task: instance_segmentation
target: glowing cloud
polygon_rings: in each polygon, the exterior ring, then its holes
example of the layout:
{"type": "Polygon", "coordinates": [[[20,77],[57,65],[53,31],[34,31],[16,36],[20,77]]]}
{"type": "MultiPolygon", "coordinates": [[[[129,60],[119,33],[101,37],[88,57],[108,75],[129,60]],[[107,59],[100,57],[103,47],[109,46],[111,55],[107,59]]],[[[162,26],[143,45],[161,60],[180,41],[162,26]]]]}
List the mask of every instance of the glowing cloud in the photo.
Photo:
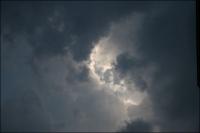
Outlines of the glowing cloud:
{"type": "MultiPolygon", "coordinates": [[[[125,52],[115,47],[115,43],[114,45],[111,40],[112,38],[109,36],[101,39],[99,41],[94,47],[90,55],[88,63],[88,67],[90,71],[90,76],[100,85],[105,86],[101,88],[106,88],[108,93],[110,93],[114,95],[127,107],[131,105],[139,105],[145,95],[144,93],[135,91],[133,92],[130,91],[127,86],[126,83],[125,79],[120,79],[118,83],[114,82],[114,80],[117,76],[119,79],[119,74],[115,69],[113,64],[115,64],[117,56],[123,52],[125,52]]],[[[136,89],[132,88],[132,91],[136,89]]]]}

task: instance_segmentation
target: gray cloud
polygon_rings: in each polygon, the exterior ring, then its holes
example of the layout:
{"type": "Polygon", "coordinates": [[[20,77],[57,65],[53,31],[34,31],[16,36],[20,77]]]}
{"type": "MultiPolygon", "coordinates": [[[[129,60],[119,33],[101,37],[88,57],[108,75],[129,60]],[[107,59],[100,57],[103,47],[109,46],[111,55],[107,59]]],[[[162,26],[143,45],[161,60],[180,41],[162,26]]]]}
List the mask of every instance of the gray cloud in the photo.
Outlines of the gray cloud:
{"type": "Polygon", "coordinates": [[[113,131],[116,129],[120,122],[124,120],[123,110],[119,110],[122,106],[118,99],[102,91],[98,90],[98,86],[90,80],[87,74],[85,66],[80,62],[76,62],[70,55],[49,57],[37,58],[32,59],[32,56],[28,55],[32,52],[31,47],[24,35],[17,38],[15,43],[18,44],[13,52],[8,46],[8,42],[4,42],[4,49],[3,53],[4,57],[3,62],[3,85],[2,94],[3,108],[2,112],[3,116],[1,120],[3,121],[2,130],[5,131],[113,131]],[[26,50],[26,52],[19,52],[22,50],[26,50]],[[30,65],[30,60],[34,61],[30,65]],[[88,129],[88,125],[92,126],[88,129]]]}
{"type": "MultiPolygon", "coordinates": [[[[152,105],[154,112],[157,117],[153,121],[159,125],[161,131],[199,131],[199,90],[196,82],[195,43],[195,2],[174,2],[168,3],[168,7],[160,13],[148,17],[144,20],[144,24],[140,33],[138,37],[139,41],[138,49],[143,57],[143,62],[152,62],[156,63],[157,71],[153,80],[148,86],[147,90],[153,105],[152,105]]],[[[131,73],[134,80],[135,75],[134,71],[138,72],[139,65],[135,69],[134,66],[129,59],[129,61],[124,57],[122,61],[118,60],[118,68],[122,70],[125,68],[126,73],[131,73]],[[120,64],[121,62],[125,62],[121,65],[120,64]],[[127,68],[131,68],[128,71],[127,68]]],[[[138,83],[143,85],[145,83],[138,83]]],[[[143,64],[140,66],[146,66],[143,64]]]]}
{"type": "Polygon", "coordinates": [[[123,77],[129,75],[131,75],[131,80],[133,80],[136,85],[137,87],[138,85],[139,90],[143,91],[147,89],[148,87],[147,83],[143,77],[143,73],[142,72],[141,73],[139,69],[143,68],[147,65],[147,61],[146,63],[143,61],[136,58],[132,56],[127,53],[124,53],[120,54],[117,58],[117,62],[115,66],[116,70],[120,72],[122,78],[123,77]]]}
{"type": "MultiPolygon", "coordinates": [[[[1,71],[2,75],[1,100],[2,107],[1,118],[3,131],[119,131],[149,131],[153,130],[168,131],[199,131],[199,91],[196,85],[195,40],[195,2],[186,2],[110,2],[106,3],[102,2],[88,2],[81,3],[71,2],[49,3],[41,2],[40,5],[36,2],[3,2],[2,11],[2,41],[1,45],[2,51],[1,61],[2,65],[1,71]],[[113,78],[115,84],[119,84],[121,79],[125,79],[126,84],[130,90],[130,96],[135,97],[135,89],[139,90],[147,95],[140,104],[131,106],[126,110],[120,100],[110,93],[107,93],[108,87],[98,85],[89,75],[89,69],[84,61],[88,59],[94,44],[99,41],[103,37],[108,37],[113,46],[122,51],[117,58],[113,78]],[[125,120],[131,120],[127,124],[125,120]],[[123,128],[119,128],[124,124],[123,128]]],[[[104,73],[103,77],[105,81],[110,82],[111,69],[104,73]]],[[[105,51],[109,52],[110,48],[105,51]]]]}
{"type": "Polygon", "coordinates": [[[37,91],[38,86],[36,76],[32,70],[28,62],[32,57],[32,49],[25,38],[25,35],[21,34],[21,35],[18,34],[13,41],[10,42],[6,40],[3,40],[2,51],[3,59],[1,56],[1,61],[2,65],[1,69],[2,73],[2,81],[1,96],[2,104],[1,102],[2,110],[1,114],[2,128],[3,131],[29,131],[35,129],[38,131],[48,130],[52,128],[51,127],[49,117],[47,111],[43,107],[43,103],[40,98],[37,91]]]}
{"type": "Polygon", "coordinates": [[[165,119],[166,121],[161,120],[162,122],[163,130],[170,131],[175,131],[173,130],[182,131],[195,131],[199,130],[199,119],[198,121],[199,113],[199,90],[196,85],[196,74],[195,51],[195,9],[195,4],[192,2],[184,2],[182,3],[176,3],[172,4],[166,12],[161,16],[159,16],[153,19],[152,22],[144,25],[143,36],[141,50],[144,50],[147,59],[152,60],[159,63],[159,67],[160,71],[157,75],[155,80],[149,92],[151,96],[154,103],[155,108],[155,112],[161,115],[161,119],[165,119]],[[163,85],[162,81],[163,82],[168,82],[167,85],[163,85]]]}
{"type": "MultiPolygon", "coordinates": [[[[138,2],[130,5],[126,3],[110,3],[86,2],[82,3],[70,2],[46,3],[41,1],[39,5],[37,2],[3,2],[4,5],[2,9],[4,13],[2,17],[3,17],[3,25],[9,28],[11,33],[25,32],[29,34],[31,43],[35,49],[35,53],[37,56],[44,55],[61,54],[65,52],[65,47],[69,48],[71,52],[76,60],[81,60],[86,59],[92,47],[92,42],[97,41],[100,36],[104,35],[108,27],[108,23],[117,19],[121,16],[128,13],[132,12],[132,9],[137,10],[142,10],[142,3],[138,2]],[[120,8],[121,12],[118,12],[120,8]]],[[[148,7],[148,3],[144,5],[148,7]]],[[[6,35],[9,36],[9,34],[6,35]]]]}
{"type": "Polygon", "coordinates": [[[138,119],[132,122],[127,122],[126,127],[124,127],[124,128],[119,131],[121,132],[152,132],[152,128],[153,129],[150,123],[146,122],[141,119],[138,119]]]}

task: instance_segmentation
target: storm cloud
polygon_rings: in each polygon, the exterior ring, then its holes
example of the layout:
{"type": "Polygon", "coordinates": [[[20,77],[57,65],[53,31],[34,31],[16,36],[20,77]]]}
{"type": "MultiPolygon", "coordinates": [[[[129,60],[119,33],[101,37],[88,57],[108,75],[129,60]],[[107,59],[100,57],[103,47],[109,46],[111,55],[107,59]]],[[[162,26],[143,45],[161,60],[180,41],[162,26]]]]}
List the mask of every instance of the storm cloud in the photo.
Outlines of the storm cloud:
{"type": "Polygon", "coordinates": [[[137,120],[130,123],[127,123],[125,128],[123,130],[122,128],[120,132],[152,132],[152,128],[150,124],[140,119],[137,120]]]}
{"type": "Polygon", "coordinates": [[[196,37],[195,33],[196,27],[196,18],[195,9],[196,5],[194,1],[185,1],[168,2],[164,1],[120,2],[103,2],[98,1],[94,2],[16,2],[2,2],[1,41],[1,131],[8,131],[110,131],[114,132],[161,131],[199,131],[199,89],[196,82],[196,37]]]}

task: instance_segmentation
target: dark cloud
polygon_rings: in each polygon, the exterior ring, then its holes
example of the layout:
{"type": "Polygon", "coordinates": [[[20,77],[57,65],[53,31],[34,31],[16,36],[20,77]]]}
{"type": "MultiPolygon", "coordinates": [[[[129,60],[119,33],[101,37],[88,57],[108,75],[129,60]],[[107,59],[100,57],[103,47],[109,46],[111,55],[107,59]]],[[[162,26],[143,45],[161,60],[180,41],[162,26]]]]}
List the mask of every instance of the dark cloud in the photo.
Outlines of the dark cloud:
{"type": "MultiPolygon", "coordinates": [[[[159,127],[161,131],[199,131],[199,89],[197,88],[196,77],[195,22],[195,2],[182,2],[177,2],[68,2],[2,2],[2,26],[1,33],[2,40],[1,47],[2,49],[1,64],[2,62],[1,73],[2,78],[1,97],[2,110],[1,115],[2,131],[112,131],[118,128],[119,123],[125,120],[124,107],[116,98],[103,91],[98,91],[99,86],[91,81],[88,75],[88,68],[84,65],[82,61],[87,59],[93,46],[93,42],[98,41],[100,37],[107,36],[110,27],[110,23],[114,23],[125,16],[129,16],[134,12],[140,12],[146,14],[140,30],[136,34],[128,31],[123,36],[119,30],[135,29],[134,25],[129,25],[125,28],[126,24],[118,26],[117,33],[112,36],[113,42],[121,43],[121,48],[128,46],[129,52],[123,53],[117,57],[117,61],[115,65],[117,72],[120,72],[120,77],[116,76],[114,82],[119,82],[121,77],[127,77],[129,77],[128,82],[134,82],[139,89],[148,93],[150,105],[145,103],[143,108],[136,106],[129,108],[130,115],[139,113],[140,117],[145,117],[142,112],[151,105],[154,114],[147,117],[155,117],[147,121],[133,116],[135,119],[128,123],[120,131],[152,131],[155,125],[159,127]],[[142,58],[134,58],[130,51],[134,52],[135,42],[131,42],[136,38],[137,52],[141,54],[142,58]],[[156,71],[155,75],[147,73],[151,62],[155,63],[156,71]],[[149,77],[152,81],[151,83],[147,82],[149,77]],[[132,41],[129,43],[127,38],[132,41]]],[[[104,80],[110,82],[110,71],[105,71],[104,80]]]]}
{"type": "Polygon", "coordinates": [[[138,67],[139,63],[139,61],[127,53],[123,53],[121,54],[117,57],[117,61],[116,68],[120,70],[118,71],[121,71],[121,73],[126,73],[126,71],[129,71],[131,69],[135,69],[132,67],[138,67]]]}
{"type": "Polygon", "coordinates": [[[141,91],[145,91],[143,90],[147,89],[147,84],[143,77],[142,78],[142,73],[138,73],[138,69],[145,67],[147,63],[140,59],[138,59],[126,52],[127,53],[123,53],[118,56],[117,57],[117,61],[115,65],[115,69],[120,72],[121,77],[123,77],[129,75],[131,76],[131,80],[133,80],[131,82],[135,81],[134,82],[139,89],[141,91]]]}
{"type": "Polygon", "coordinates": [[[143,51],[146,60],[151,61],[158,63],[159,68],[159,72],[157,73],[153,83],[150,87],[149,93],[152,99],[155,112],[158,115],[161,122],[161,129],[164,131],[195,131],[199,130],[199,90],[196,84],[196,68],[195,39],[195,3],[193,2],[173,2],[169,4],[168,9],[161,14],[145,22],[140,38],[141,42],[140,50],[143,51]]]}
{"type": "MultiPolygon", "coordinates": [[[[10,32],[11,33],[7,33],[7,36],[13,36],[8,34],[13,34],[23,32],[27,33],[32,44],[35,49],[36,56],[45,55],[49,55],[62,54],[67,51],[63,48],[68,47],[76,60],[81,60],[86,59],[92,47],[92,42],[97,41],[100,36],[105,35],[109,25],[109,21],[114,21],[124,14],[128,14],[134,10],[144,10],[143,4],[139,2],[131,3],[132,4],[121,2],[123,3],[114,3],[110,2],[106,3],[100,2],[78,2],[80,3],[72,2],[57,2],[59,3],[49,2],[3,2],[2,12],[3,12],[2,18],[4,26],[9,28],[10,32]]],[[[146,7],[151,4],[145,4],[146,7]]]]}
{"type": "Polygon", "coordinates": [[[195,47],[196,43],[195,30],[196,29],[195,22],[195,2],[175,2],[161,3],[161,6],[167,6],[157,14],[147,16],[144,22],[142,29],[138,33],[138,49],[142,55],[142,59],[137,60],[129,55],[125,53],[118,56],[117,60],[116,69],[120,71],[123,75],[127,73],[136,84],[139,88],[144,86],[148,92],[153,104],[152,106],[155,114],[157,118],[155,118],[156,123],[159,123],[161,131],[199,131],[199,90],[197,86],[196,79],[196,53],[195,47]],[[157,68],[155,75],[155,78],[152,74],[153,83],[149,84],[141,77],[140,68],[148,68],[148,62],[154,62],[157,68]]]}
{"type": "Polygon", "coordinates": [[[124,127],[118,132],[152,132],[153,127],[152,127],[151,123],[146,122],[141,119],[137,119],[137,120],[131,122],[127,122],[126,125],[126,127],[124,127]]]}
{"type": "MultiPolygon", "coordinates": [[[[55,2],[57,3],[52,2],[3,2],[2,10],[3,14],[2,16],[3,24],[10,29],[11,34],[15,33],[24,32],[30,36],[29,38],[32,43],[31,43],[35,49],[35,56],[48,55],[62,54],[67,51],[65,51],[65,47],[69,48],[75,59],[79,61],[87,58],[90,51],[92,47],[92,43],[98,40],[101,36],[105,35],[108,30],[110,21],[111,23],[118,19],[123,15],[127,15],[134,11],[138,11],[142,12],[151,9],[153,2],[105,2],[107,3],[101,2],[55,2]],[[59,27],[63,31],[60,33],[59,27]],[[41,29],[40,33],[37,32],[41,29]]],[[[9,34],[6,35],[9,36],[9,34]]]]}

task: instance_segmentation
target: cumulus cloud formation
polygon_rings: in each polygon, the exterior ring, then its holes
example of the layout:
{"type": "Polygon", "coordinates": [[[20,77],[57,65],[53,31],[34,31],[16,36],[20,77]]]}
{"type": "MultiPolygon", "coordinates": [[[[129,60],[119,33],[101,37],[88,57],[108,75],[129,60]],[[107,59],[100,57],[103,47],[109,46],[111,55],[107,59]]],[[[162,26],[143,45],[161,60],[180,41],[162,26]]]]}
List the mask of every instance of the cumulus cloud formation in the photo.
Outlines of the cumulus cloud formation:
{"type": "Polygon", "coordinates": [[[199,131],[199,91],[196,86],[195,33],[195,2],[144,2],[60,2],[50,3],[44,2],[2,2],[1,55],[1,83],[1,128],[2,131],[62,131],[68,132],[73,131],[110,131],[114,132],[163,131],[199,131]]]}

